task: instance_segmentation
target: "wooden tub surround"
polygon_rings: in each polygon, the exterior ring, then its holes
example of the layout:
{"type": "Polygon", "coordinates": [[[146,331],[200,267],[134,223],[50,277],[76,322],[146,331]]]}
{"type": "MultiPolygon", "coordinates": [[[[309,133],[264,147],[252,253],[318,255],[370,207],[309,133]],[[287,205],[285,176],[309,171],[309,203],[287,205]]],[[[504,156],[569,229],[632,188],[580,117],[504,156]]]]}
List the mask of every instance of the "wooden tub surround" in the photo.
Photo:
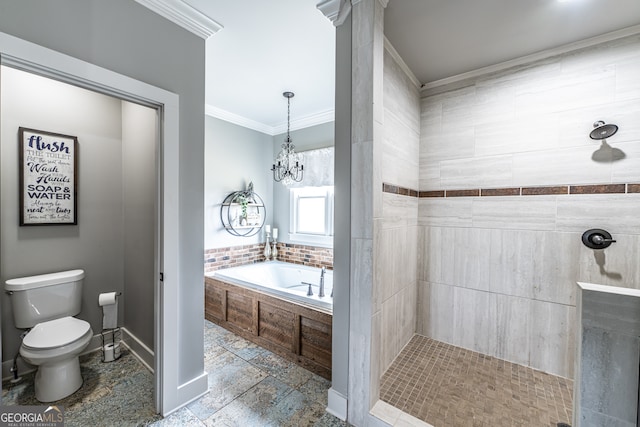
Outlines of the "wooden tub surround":
{"type": "Polygon", "coordinates": [[[295,303],[254,290],[205,276],[205,318],[244,338],[269,350],[327,379],[331,378],[332,315],[324,311],[295,303]]]}

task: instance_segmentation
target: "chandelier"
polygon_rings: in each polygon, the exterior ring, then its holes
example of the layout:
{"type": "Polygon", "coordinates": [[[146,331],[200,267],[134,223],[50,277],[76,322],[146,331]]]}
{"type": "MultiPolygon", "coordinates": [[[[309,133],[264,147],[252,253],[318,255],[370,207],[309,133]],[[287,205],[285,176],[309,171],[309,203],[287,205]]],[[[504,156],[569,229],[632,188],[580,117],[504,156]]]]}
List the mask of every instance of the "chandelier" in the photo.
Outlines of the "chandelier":
{"type": "Polygon", "coordinates": [[[304,167],[302,163],[304,157],[300,154],[295,152],[290,135],[290,99],[294,96],[294,92],[284,92],[283,96],[287,98],[287,135],[281,150],[278,154],[272,167],[273,177],[276,182],[280,182],[287,187],[294,182],[298,182],[302,181],[304,172],[304,167]]]}

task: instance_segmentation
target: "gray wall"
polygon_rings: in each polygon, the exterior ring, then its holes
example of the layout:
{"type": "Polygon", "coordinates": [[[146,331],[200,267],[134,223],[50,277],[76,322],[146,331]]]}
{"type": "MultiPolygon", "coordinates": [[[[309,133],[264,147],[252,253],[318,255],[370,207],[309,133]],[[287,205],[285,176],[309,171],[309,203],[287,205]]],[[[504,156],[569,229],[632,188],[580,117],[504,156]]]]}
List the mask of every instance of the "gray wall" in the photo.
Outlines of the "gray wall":
{"type": "Polygon", "coordinates": [[[154,344],[154,304],[153,299],[156,267],[155,262],[155,235],[158,224],[156,220],[157,172],[156,150],[157,132],[157,110],[124,101],[122,105],[123,199],[124,255],[124,292],[122,300],[125,304],[124,325],[131,333],[152,349],[154,344]]]}
{"type": "MultiPolygon", "coordinates": [[[[223,229],[220,219],[220,204],[230,192],[244,189],[251,180],[254,184],[254,189],[264,200],[267,213],[266,223],[279,229],[278,242],[288,242],[289,220],[289,192],[287,187],[273,181],[272,164],[287,134],[272,136],[224,121],[207,115],[205,121],[205,248],[209,249],[258,243],[264,242],[264,234],[262,230],[254,236],[248,237],[233,236],[223,229]]],[[[297,153],[334,145],[334,123],[330,122],[290,132],[297,153]]]]}
{"type": "MultiPolygon", "coordinates": [[[[123,210],[122,187],[123,183],[121,125],[121,101],[116,99],[3,66],[0,109],[1,137],[1,194],[2,198],[0,270],[2,283],[11,278],[81,268],[86,272],[85,285],[83,290],[81,318],[90,322],[95,334],[102,329],[102,314],[97,302],[99,292],[124,291],[122,246],[123,242],[123,210]],[[77,136],[79,141],[78,156],[78,225],[19,227],[18,142],[18,126],[77,136]]],[[[2,292],[3,361],[13,358],[20,345],[19,330],[15,329],[9,297],[2,292]]],[[[123,312],[120,306],[120,321],[123,312]]]]}
{"type": "Polygon", "coordinates": [[[179,382],[184,383],[203,373],[203,338],[202,334],[204,310],[203,274],[204,170],[203,160],[204,146],[204,97],[205,41],[130,0],[59,0],[55,2],[44,2],[37,0],[24,0],[19,2],[2,2],[0,17],[0,31],[10,34],[178,94],[180,99],[179,134],[180,142],[179,165],[180,169],[179,198],[181,221],[179,243],[180,262],[179,281],[181,299],[177,302],[180,315],[179,330],[179,382]]]}
{"type": "MultiPolygon", "coordinates": [[[[303,152],[309,150],[333,146],[334,144],[334,123],[330,122],[298,130],[291,131],[291,138],[295,147],[296,152],[303,152]]],[[[290,243],[288,234],[290,222],[290,195],[289,188],[272,180],[273,184],[273,209],[274,215],[273,224],[279,231],[278,242],[290,243]]],[[[271,168],[274,160],[279,152],[286,137],[286,133],[273,136],[273,152],[270,159],[269,168],[271,168]]]]}
{"type": "Polygon", "coordinates": [[[233,236],[223,228],[220,218],[220,207],[226,196],[233,191],[244,190],[251,180],[254,185],[254,190],[265,202],[267,216],[265,224],[270,224],[273,213],[272,193],[273,189],[270,169],[271,165],[272,136],[237,125],[206,115],[205,123],[205,248],[209,249],[258,243],[264,241],[264,234],[262,230],[254,236],[248,237],[233,236]]]}
{"type": "MultiPolygon", "coordinates": [[[[102,330],[102,312],[96,301],[99,293],[112,291],[123,292],[119,305],[119,322],[152,349],[154,342],[154,309],[153,305],[156,172],[155,168],[156,114],[155,110],[3,66],[2,73],[2,97],[0,102],[2,130],[2,160],[1,175],[3,215],[0,225],[2,232],[0,266],[2,281],[11,278],[81,267],[87,273],[83,290],[83,306],[79,317],[90,322],[95,334],[102,330]],[[18,227],[18,201],[17,130],[20,125],[38,129],[73,135],[79,137],[78,162],[78,226],[18,227]]],[[[14,328],[9,298],[3,295],[4,360],[12,358],[19,345],[19,331],[14,328]]]]}

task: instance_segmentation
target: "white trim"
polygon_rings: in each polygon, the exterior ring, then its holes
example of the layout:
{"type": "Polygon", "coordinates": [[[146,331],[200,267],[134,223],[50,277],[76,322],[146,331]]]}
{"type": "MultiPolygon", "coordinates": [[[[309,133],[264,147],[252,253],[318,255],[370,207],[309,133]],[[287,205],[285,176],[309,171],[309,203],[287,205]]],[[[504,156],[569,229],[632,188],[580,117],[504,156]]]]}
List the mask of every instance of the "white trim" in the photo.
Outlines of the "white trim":
{"type": "Polygon", "coordinates": [[[344,3],[344,0],[324,0],[317,4],[316,8],[320,10],[330,21],[335,22],[339,15],[340,10],[344,3]]]}
{"type": "Polygon", "coordinates": [[[379,399],[370,410],[370,414],[387,425],[394,427],[406,426],[417,427],[433,427],[432,425],[425,422],[379,399]]]}
{"type": "Polygon", "coordinates": [[[329,186],[315,187],[294,187],[290,189],[290,193],[289,214],[290,220],[288,236],[290,242],[330,248],[333,247],[334,233],[334,219],[332,214],[334,210],[334,185],[329,186]],[[302,198],[322,198],[325,202],[325,220],[324,229],[326,234],[315,234],[298,232],[298,212],[299,200],[302,198]]]}
{"type": "Polygon", "coordinates": [[[179,251],[180,243],[179,187],[180,181],[179,158],[179,96],[160,88],[4,33],[0,32],[0,62],[52,78],[125,99],[145,102],[158,108],[160,113],[160,138],[161,162],[160,166],[162,182],[161,189],[161,218],[159,222],[162,232],[162,263],[164,282],[159,281],[156,274],[156,284],[154,288],[155,322],[155,349],[156,410],[163,415],[183,405],[207,389],[206,381],[196,383],[202,390],[191,388],[180,389],[178,333],[180,319],[178,303],[179,295],[180,255],[179,251]],[[188,396],[186,392],[192,392],[195,396],[188,396]]]}
{"type": "Polygon", "coordinates": [[[180,385],[178,392],[182,402],[180,405],[163,414],[165,418],[174,412],[182,408],[206,395],[209,391],[208,386],[208,372],[203,372],[203,373],[184,384],[180,385]]]}
{"type": "MultiPolygon", "coordinates": [[[[317,125],[334,121],[335,117],[335,113],[333,109],[328,110],[316,113],[303,117],[292,120],[290,124],[291,131],[299,130],[302,129],[317,125]]],[[[286,122],[273,127],[273,135],[282,134],[286,132],[287,128],[286,122]]]]}
{"type": "Polygon", "coordinates": [[[205,114],[218,119],[250,129],[273,136],[273,127],[236,114],[214,106],[205,103],[205,114]]]}
{"type": "Polygon", "coordinates": [[[630,27],[582,40],[555,48],[546,50],[511,60],[478,69],[464,73],[423,84],[421,90],[423,91],[473,78],[500,71],[513,67],[529,63],[570,52],[633,35],[640,33],[640,25],[636,25],[630,27]]]}
{"type": "Polygon", "coordinates": [[[180,0],[135,0],[136,2],[180,26],[205,40],[224,28],[223,26],[206,15],[191,6],[180,0]]]}
{"type": "Polygon", "coordinates": [[[326,411],[331,414],[343,421],[346,421],[347,417],[347,407],[348,401],[346,397],[332,388],[328,389],[328,405],[326,411]]]}
{"type": "Polygon", "coordinates": [[[421,88],[421,83],[402,58],[397,51],[393,46],[386,36],[384,36],[384,47],[390,55],[396,62],[403,71],[409,78],[416,88],[421,88]]]}
{"type": "MultiPolygon", "coordinates": [[[[287,128],[286,122],[275,126],[271,126],[245,117],[208,104],[205,104],[205,114],[215,118],[272,136],[285,133],[287,128]]],[[[333,109],[317,113],[291,121],[290,129],[293,131],[317,125],[334,121],[335,115],[334,110],[333,109]]]]}
{"type": "Polygon", "coordinates": [[[602,293],[618,295],[634,297],[640,297],[640,290],[631,288],[625,288],[613,286],[596,284],[584,282],[577,282],[577,284],[581,290],[586,291],[598,292],[602,293]]]}
{"type": "Polygon", "coordinates": [[[122,338],[122,342],[129,350],[150,372],[154,373],[154,368],[152,367],[154,364],[154,352],[141,341],[126,328],[122,327],[121,330],[123,334],[122,338]]]}
{"type": "Polygon", "coordinates": [[[342,25],[345,21],[352,9],[351,2],[347,0],[324,0],[316,6],[336,27],[342,25]]]}

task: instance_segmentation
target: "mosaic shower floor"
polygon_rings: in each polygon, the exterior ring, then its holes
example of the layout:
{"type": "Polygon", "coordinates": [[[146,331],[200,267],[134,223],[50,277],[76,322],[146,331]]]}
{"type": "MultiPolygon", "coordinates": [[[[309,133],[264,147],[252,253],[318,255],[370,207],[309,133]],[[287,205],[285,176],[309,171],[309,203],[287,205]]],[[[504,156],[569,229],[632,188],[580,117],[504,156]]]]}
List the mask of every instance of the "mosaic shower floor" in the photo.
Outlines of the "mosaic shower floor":
{"type": "MultiPolygon", "coordinates": [[[[346,427],[346,423],[325,412],[330,382],[210,322],[205,321],[205,369],[209,374],[209,393],[201,398],[164,419],[154,413],[153,376],[135,357],[124,351],[120,361],[102,364],[99,352],[80,357],[81,368],[85,383],[77,393],[56,403],[65,407],[65,426],[127,426],[150,425],[161,427],[170,426],[199,426],[278,427],[283,426],[346,427]]],[[[33,373],[24,375],[20,384],[3,383],[3,405],[42,405],[34,398],[33,373]]]]}
{"type": "Polygon", "coordinates": [[[492,426],[551,426],[556,427],[558,423],[571,423],[573,381],[499,359],[457,347],[416,334],[383,375],[380,394],[382,400],[409,414],[435,426],[472,426],[477,427],[492,426]]]}

